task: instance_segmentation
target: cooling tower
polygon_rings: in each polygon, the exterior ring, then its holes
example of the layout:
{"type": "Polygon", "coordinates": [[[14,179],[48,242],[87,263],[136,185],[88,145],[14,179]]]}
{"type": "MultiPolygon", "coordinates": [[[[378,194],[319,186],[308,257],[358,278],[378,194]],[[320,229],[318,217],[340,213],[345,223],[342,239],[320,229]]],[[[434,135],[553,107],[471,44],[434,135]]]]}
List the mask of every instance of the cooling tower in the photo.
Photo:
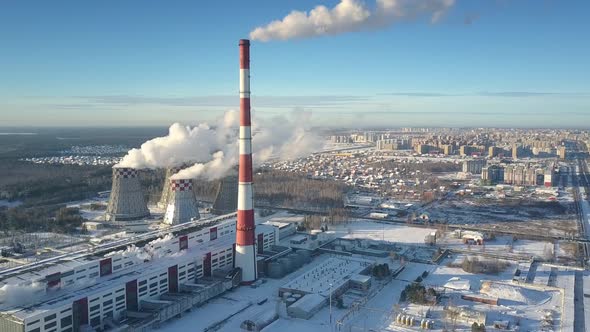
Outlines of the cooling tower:
{"type": "Polygon", "coordinates": [[[166,173],[162,192],[161,197],[157,205],[160,209],[166,209],[168,205],[169,199],[171,195],[171,190],[170,181],[172,176],[177,173],[181,170],[186,168],[191,165],[183,165],[171,167],[166,169],[166,173]]]}
{"type": "Polygon", "coordinates": [[[236,175],[231,175],[225,177],[221,180],[217,189],[212,211],[214,214],[221,215],[235,212],[237,209],[238,187],[238,179],[236,175]]]}
{"type": "Polygon", "coordinates": [[[141,187],[137,169],[113,167],[112,189],[106,213],[106,221],[122,221],[135,220],[147,217],[150,215],[144,193],[141,187]]]}
{"type": "Polygon", "coordinates": [[[247,284],[254,282],[257,278],[257,270],[254,215],[252,181],[252,147],[251,126],[250,103],[250,74],[249,76],[250,62],[249,60],[250,54],[249,50],[250,46],[249,40],[243,39],[239,41],[240,61],[240,80],[239,84],[240,90],[240,115],[239,144],[238,206],[237,211],[236,237],[235,258],[235,266],[241,268],[242,272],[242,283],[247,284]]]}
{"type": "Polygon", "coordinates": [[[170,195],[164,218],[164,223],[174,225],[191,221],[200,218],[197,201],[193,189],[193,183],[191,179],[178,179],[169,181],[170,195]]]}

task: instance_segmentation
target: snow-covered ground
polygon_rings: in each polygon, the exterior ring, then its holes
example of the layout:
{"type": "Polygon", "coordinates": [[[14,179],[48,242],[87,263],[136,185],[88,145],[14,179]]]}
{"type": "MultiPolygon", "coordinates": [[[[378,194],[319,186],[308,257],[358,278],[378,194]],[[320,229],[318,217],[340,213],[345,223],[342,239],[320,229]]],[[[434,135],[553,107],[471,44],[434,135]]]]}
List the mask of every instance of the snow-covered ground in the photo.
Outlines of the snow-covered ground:
{"type": "MultiPolygon", "coordinates": [[[[438,289],[452,282],[456,283],[460,281],[463,286],[467,285],[471,290],[461,290],[445,289],[446,305],[465,306],[475,310],[487,312],[488,316],[488,326],[495,320],[510,320],[512,324],[519,322],[521,330],[530,331],[539,331],[542,318],[546,312],[552,312],[552,317],[557,321],[556,330],[559,330],[559,319],[561,312],[562,294],[556,290],[541,291],[510,284],[511,276],[513,272],[512,267],[497,275],[480,275],[468,273],[459,268],[443,266],[436,266],[410,263],[397,279],[413,280],[424,271],[429,271],[429,275],[424,279],[423,284],[427,287],[434,287],[438,289]],[[501,298],[500,304],[496,306],[472,302],[461,299],[460,294],[478,293],[482,285],[482,280],[486,280],[484,289],[489,289],[489,294],[501,298]]],[[[347,323],[346,327],[354,331],[409,331],[408,327],[402,327],[395,323],[395,317],[397,313],[410,314],[417,317],[430,310],[429,318],[435,321],[435,330],[441,331],[447,323],[442,314],[442,306],[427,306],[400,304],[397,301],[402,290],[408,282],[400,280],[394,280],[371,300],[351,319],[347,323]]],[[[457,327],[458,331],[470,331],[470,325],[459,322],[457,327]]],[[[414,330],[418,329],[415,325],[414,330]]]]}
{"type": "Polygon", "coordinates": [[[404,225],[381,223],[364,220],[357,220],[346,224],[342,224],[330,227],[330,230],[334,232],[337,237],[341,237],[349,239],[368,239],[380,241],[385,241],[409,244],[417,244],[424,245],[425,236],[431,233],[434,229],[410,227],[404,225]]]}
{"type": "Polygon", "coordinates": [[[483,252],[526,257],[551,258],[554,250],[554,244],[549,242],[518,239],[515,242],[511,236],[498,236],[494,239],[485,241],[485,245],[468,245],[463,243],[461,239],[452,238],[449,234],[448,236],[437,239],[437,244],[450,249],[465,250],[475,253],[483,253],[483,252]]]}

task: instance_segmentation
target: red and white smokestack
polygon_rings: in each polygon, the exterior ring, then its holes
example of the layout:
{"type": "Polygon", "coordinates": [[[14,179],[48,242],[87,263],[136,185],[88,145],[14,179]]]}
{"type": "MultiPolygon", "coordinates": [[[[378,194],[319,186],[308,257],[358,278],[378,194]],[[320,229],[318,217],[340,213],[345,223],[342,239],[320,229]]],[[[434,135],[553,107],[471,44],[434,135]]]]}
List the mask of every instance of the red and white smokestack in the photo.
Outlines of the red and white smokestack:
{"type": "Polygon", "coordinates": [[[252,161],[250,101],[249,48],[250,45],[249,40],[243,39],[239,41],[240,59],[240,120],[239,143],[239,177],[238,202],[236,240],[236,245],[235,266],[241,268],[242,272],[242,282],[247,284],[253,282],[257,279],[255,237],[255,229],[253,199],[252,180],[252,161]]]}

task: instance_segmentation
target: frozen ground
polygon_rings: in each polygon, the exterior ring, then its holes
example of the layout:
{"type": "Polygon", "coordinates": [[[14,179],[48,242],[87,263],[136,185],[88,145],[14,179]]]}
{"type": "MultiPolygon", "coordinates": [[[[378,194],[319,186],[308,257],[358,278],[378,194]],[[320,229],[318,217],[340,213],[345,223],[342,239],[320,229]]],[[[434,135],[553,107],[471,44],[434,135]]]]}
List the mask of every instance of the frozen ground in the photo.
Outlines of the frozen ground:
{"type": "Polygon", "coordinates": [[[550,258],[553,256],[554,244],[549,242],[517,239],[515,242],[511,236],[496,236],[495,239],[485,241],[485,245],[468,245],[463,243],[461,239],[452,238],[449,233],[447,236],[437,239],[437,244],[447,248],[467,251],[475,253],[494,253],[518,257],[524,257],[550,258]]]}
{"type": "MultiPolygon", "coordinates": [[[[555,290],[541,291],[508,284],[513,271],[512,267],[497,275],[482,275],[465,273],[462,269],[443,266],[437,266],[409,263],[398,279],[413,280],[425,270],[430,272],[423,282],[425,286],[439,289],[451,281],[462,281],[464,285],[469,283],[471,290],[461,290],[445,289],[445,305],[466,306],[472,309],[488,312],[488,319],[490,323],[495,320],[509,320],[513,323],[518,322],[522,331],[539,331],[541,322],[546,312],[550,312],[559,325],[562,297],[560,292],[555,290]],[[461,294],[479,292],[482,280],[492,280],[494,295],[499,296],[506,299],[497,306],[476,303],[460,299],[461,294]]],[[[435,321],[435,330],[441,331],[447,323],[442,314],[442,306],[427,306],[398,304],[399,294],[408,282],[400,280],[394,280],[371,300],[349,320],[342,331],[400,331],[419,330],[416,325],[413,329],[402,327],[395,323],[395,316],[399,312],[419,317],[430,309],[431,313],[429,317],[435,321]]],[[[470,331],[468,324],[458,323],[457,330],[462,331],[470,331]]],[[[560,330],[557,325],[555,330],[560,330]]]]}
{"type": "Polygon", "coordinates": [[[84,207],[94,203],[105,204],[105,208],[108,200],[107,198],[106,198],[100,198],[96,197],[98,198],[94,198],[81,201],[72,202],[66,205],[70,208],[80,208],[80,215],[84,218],[90,221],[104,221],[105,210],[93,210],[84,207]]]}
{"type": "MultiPolygon", "coordinates": [[[[508,198],[488,198],[467,196],[463,198],[456,196],[450,199],[435,202],[426,208],[431,219],[445,221],[451,224],[491,224],[502,225],[508,223],[512,225],[520,223],[534,223],[538,226],[532,230],[551,230],[555,223],[564,223],[564,228],[568,222],[575,221],[576,216],[571,211],[572,199],[568,193],[563,197],[559,197],[558,202],[550,202],[544,197],[531,197],[527,196],[508,198]]],[[[568,227],[575,229],[575,222],[568,227]]]]}
{"type": "Polygon", "coordinates": [[[380,241],[384,240],[385,241],[409,244],[417,244],[424,245],[424,240],[425,236],[431,233],[434,229],[410,227],[403,225],[381,223],[363,220],[357,220],[347,224],[343,224],[330,227],[337,237],[341,237],[349,239],[368,239],[380,241]]]}

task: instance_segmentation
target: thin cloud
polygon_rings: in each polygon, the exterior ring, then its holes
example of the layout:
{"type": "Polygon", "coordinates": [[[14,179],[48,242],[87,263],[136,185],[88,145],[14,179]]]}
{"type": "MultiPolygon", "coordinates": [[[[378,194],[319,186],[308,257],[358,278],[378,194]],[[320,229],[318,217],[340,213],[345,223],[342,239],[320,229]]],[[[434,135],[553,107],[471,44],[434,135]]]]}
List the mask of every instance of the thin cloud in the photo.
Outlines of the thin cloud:
{"type": "MultiPolygon", "coordinates": [[[[187,107],[235,107],[240,104],[238,96],[227,96],[223,95],[213,96],[162,97],[154,97],[131,95],[106,95],[104,96],[79,96],[74,98],[81,100],[85,100],[88,104],[103,105],[117,105],[121,106],[142,105],[176,106],[187,107]]],[[[252,96],[252,103],[257,107],[296,107],[319,106],[335,106],[366,101],[371,97],[363,96],[341,95],[319,95],[317,96],[252,96]]]]}
{"type": "Polygon", "coordinates": [[[382,93],[377,95],[392,96],[396,96],[415,97],[441,97],[456,96],[460,96],[462,95],[454,94],[441,93],[427,92],[396,92],[392,93],[382,93]]]}
{"type": "Polygon", "coordinates": [[[533,97],[556,96],[556,97],[575,96],[586,97],[590,95],[589,93],[565,92],[545,92],[523,91],[508,91],[492,92],[482,91],[484,92],[466,93],[448,93],[426,92],[402,92],[382,93],[377,95],[388,96],[419,97],[472,97],[476,96],[485,97],[533,97]]]}

